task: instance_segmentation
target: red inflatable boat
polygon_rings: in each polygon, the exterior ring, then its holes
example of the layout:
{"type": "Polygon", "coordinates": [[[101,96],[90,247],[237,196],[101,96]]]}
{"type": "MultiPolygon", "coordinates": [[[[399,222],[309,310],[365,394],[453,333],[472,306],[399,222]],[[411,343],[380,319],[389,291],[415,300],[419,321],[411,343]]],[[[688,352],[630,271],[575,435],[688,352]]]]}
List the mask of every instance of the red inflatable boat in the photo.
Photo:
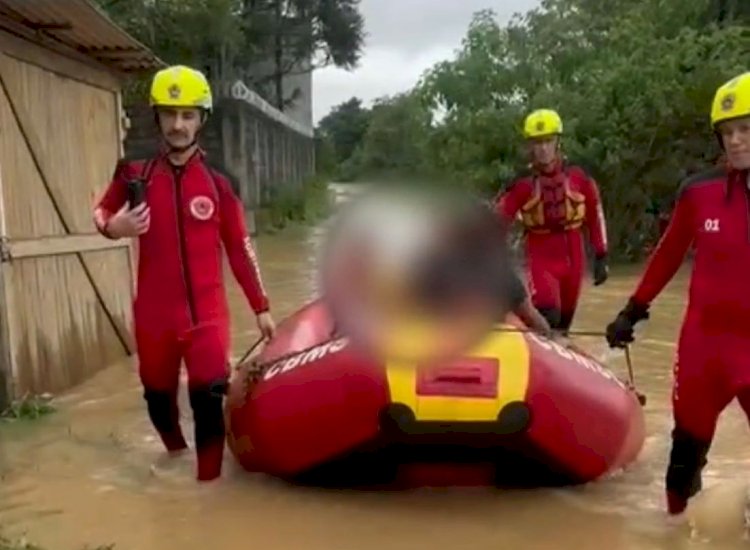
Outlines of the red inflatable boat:
{"type": "Polygon", "coordinates": [[[323,302],[316,300],[280,324],[277,336],[258,358],[268,368],[252,377],[246,365],[234,372],[226,407],[230,449],[243,468],[296,481],[335,486],[511,485],[520,486],[561,485],[588,482],[627,465],[636,458],[644,442],[644,416],[636,395],[607,369],[583,353],[522,330],[518,324],[503,325],[490,332],[483,341],[463,357],[443,365],[381,364],[363,355],[343,337],[331,337],[333,323],[323,302]]]}

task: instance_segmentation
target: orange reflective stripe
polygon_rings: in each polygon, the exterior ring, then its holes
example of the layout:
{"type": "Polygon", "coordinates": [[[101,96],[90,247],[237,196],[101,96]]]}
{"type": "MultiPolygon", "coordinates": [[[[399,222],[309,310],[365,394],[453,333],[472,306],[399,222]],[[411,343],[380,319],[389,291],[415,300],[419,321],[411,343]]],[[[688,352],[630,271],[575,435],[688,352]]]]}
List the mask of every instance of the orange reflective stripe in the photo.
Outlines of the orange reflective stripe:
{"type": "Polygon", "coordinates": [[[533,228],[543,226],[545,222],[544,209],[541,192],[541,187],[538,179],[534,179],[534,190],[531,197],[520,209],[520,213],[523,225],[527,228],[533,228]]]}
{"type": "MultiPolygon", "coordinates": [[[[534,192],[531,198],[520,209],[519,216],[527,231],[538,234],[554,232],[552,228],[546,227],[545,207],[539,180],[534,179],[534,192]]],[[[567,175],[564,184],[564,193],[563,204],[566,216],[560,222],[560,230],[572,230],[580,228],[586,220],[586,211],[585,196],[581,193],[574,191],[570,188],[570,181],[567,175]]]]}

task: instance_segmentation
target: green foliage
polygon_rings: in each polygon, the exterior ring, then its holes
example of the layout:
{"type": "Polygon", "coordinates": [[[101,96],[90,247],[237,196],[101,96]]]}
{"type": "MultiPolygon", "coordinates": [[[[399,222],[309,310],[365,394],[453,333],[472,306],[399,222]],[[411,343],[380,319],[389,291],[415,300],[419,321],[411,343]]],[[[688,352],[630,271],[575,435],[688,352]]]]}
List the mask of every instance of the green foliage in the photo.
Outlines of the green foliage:
{"type": "Polygon", "coordinates": [[[709,110],[715,89],[728,78],[746,70],[750,43],[750,3],[736,0],[544,0],[539,8],[515,17],[503,28],[491,10],[476,13],[456,57],[433,66],[407,96],[415,99],[407,108],[393,100],[369,111],[369,128],[342,166],[350,170],[353,162],[361,172],[374,167],[404,165],[404,157],[419,159],[412,164],[450,177],[488,196],[494,195],[526,161],[520,130],[524,115],[534,108],[555,108],[565,120],[564,150],[569,159],[586,167],[599,182],[607,214],[611,246],[615,255],[636,257],[655,220],[646,212],[650,204],[669,202],[682,178],[713,163],[720,151],[709,125],[709,110]],[[421,123],[428,112],[431,123],[421,123]]]}
{"type": "Polygon", "coordinates": [[[422,167],[422,152],[426,144],[427,131],[430,121],[429,113],[421,107],[418,97],[412,94],[402,94],[376,100],[369,114],[369,123],[363,139],[360,160],[361,165],[365,168],[377,172],[386,171],[418,172],[422,167]]]}
{"type": "Polygon", "coordinates": [[[338,162],[332,140],[321,133],[319,129],[315,129],[315,174],[331,176],[337,169],[338,162]]]}
{"type": "MultiPolygon", "coordinates": [[[[44,548],[28,542],[25,538],[21,539],[12,540],[0,535],[0,550],[45,550],[44,548]]],[[[115,544],[105,545],[92,547],[87,545],[81,550],[114,550],[115,544]]]]}
{"type": "Polygon", "coordinates": [[[364,20],[359,10],[359,0],[243,0],[242,5],[242,20],[245,42],[252,47],[242,55],[247,62],[247,54],[253,52],[258,53],[245,68],[243,75],[244,80],[281,110],[295,98],[295,93],[287,94],[283,88],[283,77],[305,69],[305,67],[316,68],[331,64],[348,70],[356,67],[360,57],[364,40],[364,20]],[[273,59],[271,71],[258,70],[267,59],[273,59]]]}
{"type": "Polygon", "coordinates": [[[44,394],[39,396],[33,395],[28,395],[11,403],[9,407],[0,413],[0,419],[8,421],[16,420],[37,419],[55,412],[55,408],[51,403],[51,395],[44,394]]]}
{"type": "Polygon", "coordinates": [[[351,99],[333,108],[331,112],[320,121],[317,130],[320,137],[328,142],[332,148],[337,162],[341,163],[352,157],[356,149],[361,143],[369,122],[369,114],[367,110],[362,108],[361,100],[356,97],[351,99]]]}
{"type": "MultiPolygon", "coordinates": [[[[273,104],[283,110],[296,95],[282,89],[283,77],[292,73],[332,63],[347,70],[355,67],[361,55],[364,36],[364,22],[359,10],[359,0],[158,0],[96,0],[110,17],[169,64],[187,64],[206,71],[214,83],[230,82],[240,77],[273,104]]],[[[129,86],[126,100],[142,99],[145,95],[148,78],[143,78],[129,86]]]]}
{"type": "Polygon", "coordinates": [[[266,223],[261,222],[264,231],[270,231],[279,230],[294,222],[309,223],[320,220],[330,212],[330,193],[328,187],[328,181],[325,177],[319,176],[305,183],[299,188],[295,186],[280,186],[276,188],[269,202],[268,218],[266,223]]]}
{"type": "MultiPolygon", "coordinates": [[[[237,0],[145,0],[95,0],[115,22],[141,42],[168,64],[186,64],[206,71],[215,82],[241,71],[243,54],[250,47],[243,32],[240,4],[237,0]]],[[[151,75],[145,75],[128,83],[124,96],[125,104],[143,102],[147,95],[151,75]]]]}
{"type": "Polygon", "coordinates": [[[429,134],[430,114],[424,107],[418,94],[411,92],[375,100],[374,105],[368,109],[362,107],[361,100],[353,98],[333,108],[331,112],[320,121],[317,131],[328,149],[332,149],[338,167],[335,171],[335,179],[343,182],[354,181],[366,174],[421,174],[433,170],[426,162],[424,152],[429,134]]]}

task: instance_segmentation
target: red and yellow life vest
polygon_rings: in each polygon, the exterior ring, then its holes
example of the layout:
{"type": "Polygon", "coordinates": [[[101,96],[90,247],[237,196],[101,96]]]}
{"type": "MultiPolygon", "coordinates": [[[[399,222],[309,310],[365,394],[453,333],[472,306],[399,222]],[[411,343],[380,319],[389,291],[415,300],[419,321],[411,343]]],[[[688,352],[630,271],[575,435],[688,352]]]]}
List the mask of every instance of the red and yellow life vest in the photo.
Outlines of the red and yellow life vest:
{"type": "Polygon", "coordinates": [[[531,197],[521,208],[519,212],[520,220],[528,232],[537,233],[546,233],[575,230],[583,225],[586,215],[585,196],[581,193],[572,189],[567,175],[563,175],[564,180],[560,183],[544,183],[538,178],[534,178],[533,183],[534,188],[531,197]]]}

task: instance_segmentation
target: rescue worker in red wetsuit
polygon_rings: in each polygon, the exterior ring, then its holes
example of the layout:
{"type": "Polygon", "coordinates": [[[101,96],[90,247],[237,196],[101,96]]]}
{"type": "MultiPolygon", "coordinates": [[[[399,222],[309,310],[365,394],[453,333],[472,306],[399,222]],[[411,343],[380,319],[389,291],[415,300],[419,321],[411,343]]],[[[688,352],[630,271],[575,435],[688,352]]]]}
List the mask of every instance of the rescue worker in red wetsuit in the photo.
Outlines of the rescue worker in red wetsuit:
{"type": "Polygon", "coordinates": [[[695,248],[687,307],[680,334],[674,370],[672,401],[674,424],[670,457],[666,475],[666,496],[668,512],[674,516],[684,511],[690,498],[701,490],[701,473],[706,463],[719,415],[735,396],[750,419],[750,294],[748,290],[748,277],[750,273],[750,141],[750,71],[722,85],[716,92],[711,111],[712,126],[726,155],[726,164],[689,178],[682,183],[667,229],[650,258],[640,282],[624,308],[607,327],[607,339],[611,347],[621,347],[633,340],[633,327],[638,321],[648,319],[650,304],[676,273],[692,243],[695,248]]]}
{"type": "Polygon", "coordinates": [[[495,208],[497,213],[506,224],[512,223],[516,217],[520,218],[524,230],[528,279],[534,305],[547,320],[552,328],[565,334],[571,326],[576,309],[587,263],[585,249],[585,229],[595,252],[594,271],[594,285],[601,285],[608,278],[606,227],[597,184],[583,169],[574,165],[567,165],[561,156],[560,137],[563,132],[562,120],[556,112],[548,109],[533,111],[526,119],[523,132],[528,145],[531,162],[531,172],[516,179],[497,197],[495,208]]]}
{"type": "Polygon", "coordinates": [[[198,480],[207,481],[220,477],[225,437],[222,403],[227,384],[230,340],[230,320],[222,273],[222,244],[227,254],[231,269],[256,315],[259,329],[266,338],[272,338],[275,329],[252,244],[245,225],[242,206],[224,175],[208,165],[203,152],[198,146],[197,137],[212,109],[212,96],[209,84],[201,72],[183,66],[177,66],[158,71],[152,82],[150,100],[164,143],[163,150],[152,158],[136,161],[120,161],[112,180],[94,211],[95,225],[107,238],[138,238],[139,254],[136,297],[133,305],[135,336],[139,361],[139,373],[150,419],[170,455],[178,454],[187,448],[179,422],[177,395],[180,364],[184,360],[188,372],[190,404],[193,412],[198,480]],[[128,191],[129,183],[141,179],[144,201],[131,209],[128,191]]]}

